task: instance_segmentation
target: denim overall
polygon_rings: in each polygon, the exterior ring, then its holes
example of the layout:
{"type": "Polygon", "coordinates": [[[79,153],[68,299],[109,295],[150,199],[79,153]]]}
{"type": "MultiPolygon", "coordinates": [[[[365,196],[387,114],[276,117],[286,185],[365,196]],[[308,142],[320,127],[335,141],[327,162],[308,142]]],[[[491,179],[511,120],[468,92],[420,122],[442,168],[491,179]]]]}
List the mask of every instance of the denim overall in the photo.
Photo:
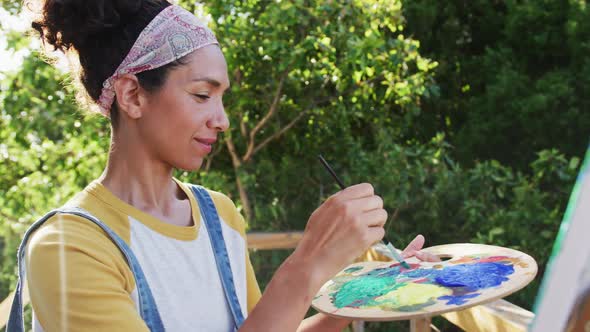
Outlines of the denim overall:
{"type": "MultiPolygon", "coordinates": [[[[139,313],[151,332],[160,332],[165,330],[152,294],[145,276],[140,267],[138,261],[126,243],[114,232],[99,220],[83,209],[74,207],[63,207],[50,212],[34,223],[26,232],[17,254],[19,274],[16,290],[7,325],[6,332],[25,332],[24,327],[22,297],[22,290],[25,277],[24,258],[28,239],[33,232],[41,226],[44,222],[57,213],[77,215],[85,218],[99,226],[111,239],[124,255],[134,277],[138,294],[139,313]]],[[[218,214],[213,201],[207,191],[202,186],[191,186],[192,191],[197,199],[211,243],[217,267],[228,304],[234,320],[234,331],[242,325],[244,319],[235,288],[233,276],[218,214]]]]}

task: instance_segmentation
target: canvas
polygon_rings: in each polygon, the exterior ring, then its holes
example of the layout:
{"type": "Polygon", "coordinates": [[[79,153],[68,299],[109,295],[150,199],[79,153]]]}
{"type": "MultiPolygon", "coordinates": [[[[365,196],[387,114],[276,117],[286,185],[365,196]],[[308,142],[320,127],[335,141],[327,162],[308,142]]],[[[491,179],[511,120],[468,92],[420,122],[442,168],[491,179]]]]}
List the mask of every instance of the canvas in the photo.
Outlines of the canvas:
{"type": "Polygon", "coordinates": [[[590,186],[590,146],[582,165],[557,237],[544,279],[537,297],[535,308],[535,317],[531,330],[535,332],[576,331],[585,332],[590,330],[590,186]]]}

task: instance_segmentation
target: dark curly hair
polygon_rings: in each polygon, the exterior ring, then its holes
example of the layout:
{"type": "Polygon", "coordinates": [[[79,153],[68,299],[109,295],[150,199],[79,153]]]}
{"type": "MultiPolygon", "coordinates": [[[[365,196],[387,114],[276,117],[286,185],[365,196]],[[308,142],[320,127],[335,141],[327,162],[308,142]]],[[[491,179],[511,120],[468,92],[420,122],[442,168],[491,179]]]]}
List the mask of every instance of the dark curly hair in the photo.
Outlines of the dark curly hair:
{"type": "MultiPolygon", "coordinates": [[[[112,75],[130,50],[135,41],[141,32],[156,15],[171,4],[165,0],[44,0],[42,8],[42,17],[32,23],[32,27],[39,32],[44,43],[48,43],[56,49],[66,53],[72,49],[76,51],[79,57],[80,67],[79,79],[90,98],[96,102],[99,98],[103,82],[112,75]]],[[[169,64],[153,70],[143,72],[136,75],[142,87],[148,91],[153,92],[163,85],[170,69],[184,63],[180,59],[169,64]]],[[[118,115],[116,100],[111,107],[111,123],[116,126],[118,115]]]]}

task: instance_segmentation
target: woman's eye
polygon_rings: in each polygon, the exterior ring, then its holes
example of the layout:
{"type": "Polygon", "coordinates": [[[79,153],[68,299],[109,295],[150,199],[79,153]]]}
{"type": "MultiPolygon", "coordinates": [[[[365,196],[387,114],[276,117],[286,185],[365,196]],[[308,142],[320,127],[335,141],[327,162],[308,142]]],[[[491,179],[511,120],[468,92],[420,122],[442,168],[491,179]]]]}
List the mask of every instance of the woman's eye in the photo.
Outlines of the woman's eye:
{"type": "Polygon", "coordinates": [[[201,94],[195,94],[193,95],[204,100],[206,100],[210,98],[210,96],[201,94]]]}

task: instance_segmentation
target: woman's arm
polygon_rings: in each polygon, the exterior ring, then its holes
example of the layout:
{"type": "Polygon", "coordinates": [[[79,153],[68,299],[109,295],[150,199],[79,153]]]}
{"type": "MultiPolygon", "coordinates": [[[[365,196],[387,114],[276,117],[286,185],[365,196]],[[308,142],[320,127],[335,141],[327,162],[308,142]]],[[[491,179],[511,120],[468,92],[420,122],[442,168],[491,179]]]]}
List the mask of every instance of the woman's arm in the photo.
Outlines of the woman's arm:
{"type": "Polygon", "coordinates": [[[123,256],[104,234],[99,227],[78,216],[58,214],[49,220],[33,234],[28,244],[26,258],[27,281],[29,286],[31,301],[35,314],[44,331],[50,332],[71,331],[120,331],[149,332],[148,328],[137,311],[135,304],[129,294],[134,287],[133,277],[123,256]]]}
{"type": "Polygon", "coordinates": [[[322,313],[317,314],[307,318],[302,322],[296,332],[315,332],[313,331],[322,332],[337,332],[341,331],[352,322],[351,320],[332,317],[322,313]]]}
{"type": "Polygon", "coordinates": [[[321,286],[321,280],[313,275],[306,259],[295,254],[293,254],[281,265],[266,288],[260,300],[250,314],[245,322],[240,329],[241,332],[252,331],[295,331],[303,319],[309,307],[317,289],[321,286]]]}
{"type": "MultiPolygon", "coordinates": [[[[296,252],[290,256],[280,268],[266,290],[263,297],[250,316],[240,331],[293,331],[298,324],[297,332],[330,332],[342,331],[352,320],[336,318],[320,313],[301,321],[308,309],[315,294],[311,289],[319,288],[323,282],[318,286],[314,280],[314,276],[307,273],[311,268],[305,268],[305,264],[312,263],[313,259],[305,259],[299,262],[297,260],[302,258],[296,255],[300,254],[296,252]]],[[[433,262],[440,261],[440,257],[421,251],[426,239],[421,235],[417,235],[401,253],[404,258],[415,256],[420,260],[433,262]]]]}

